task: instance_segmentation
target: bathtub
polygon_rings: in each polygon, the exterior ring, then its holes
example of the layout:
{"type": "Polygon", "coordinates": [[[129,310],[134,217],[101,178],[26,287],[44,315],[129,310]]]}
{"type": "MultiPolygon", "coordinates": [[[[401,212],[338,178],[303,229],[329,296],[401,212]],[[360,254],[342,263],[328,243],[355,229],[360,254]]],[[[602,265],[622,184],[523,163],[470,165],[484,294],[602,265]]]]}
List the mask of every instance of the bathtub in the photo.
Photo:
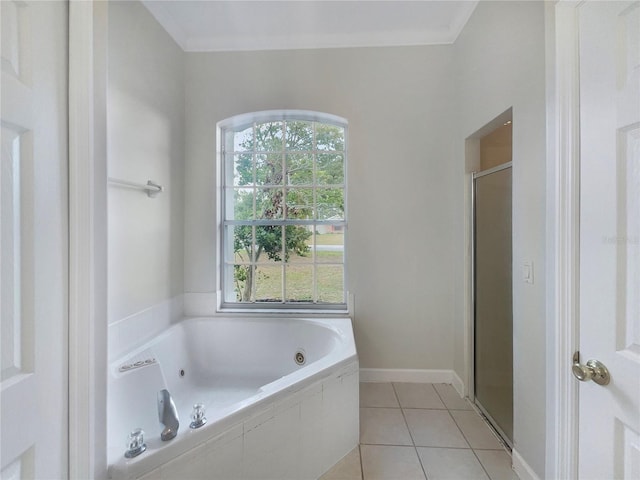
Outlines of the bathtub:
{"type": "Polygon", "coordinates": [[[109,364],[107,425],[109,477],[116,479],[204,478],[211,479],[316,479],[356,446],[359,438],[358,403],[358,362],[350,319],[256,318],[188,318],[166,330],[155,338],[109,364]],[[180,422],[179,434],[171,441],[161,442],[157,408],[157,394],[162,388],[169,391],[176,405],[180,422]],[[124,456],[128,433],[140,427],[145,431],[146,451],[130,460],[124,456]],[[197,429],[188,428],[194,403],[205,404],[207,424],[197,429]]]}

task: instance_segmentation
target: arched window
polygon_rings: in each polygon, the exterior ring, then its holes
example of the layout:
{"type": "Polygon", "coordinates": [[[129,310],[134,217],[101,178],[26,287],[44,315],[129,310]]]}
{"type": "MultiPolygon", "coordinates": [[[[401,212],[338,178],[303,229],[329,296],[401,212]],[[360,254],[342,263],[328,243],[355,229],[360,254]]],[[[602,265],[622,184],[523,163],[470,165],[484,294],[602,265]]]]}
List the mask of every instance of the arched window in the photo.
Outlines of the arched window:
{"type": "Polygon", "coordinates": [[[346,120],[332,115],[313,112],[284,110],[252,113],[231,118],[219,123],[219,155],[221,178],[221,279],[223,295],[223,307],[328,308],[346,308],[345,277],[346,192],[346,120]]]}

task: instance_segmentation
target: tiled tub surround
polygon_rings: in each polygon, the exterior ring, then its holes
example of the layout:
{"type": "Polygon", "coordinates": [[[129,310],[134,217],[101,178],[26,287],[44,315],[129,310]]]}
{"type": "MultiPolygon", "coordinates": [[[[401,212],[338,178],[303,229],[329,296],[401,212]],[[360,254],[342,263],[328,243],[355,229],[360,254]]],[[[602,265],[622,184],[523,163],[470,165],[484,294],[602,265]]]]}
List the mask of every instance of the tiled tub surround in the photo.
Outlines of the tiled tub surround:
{"type": "Polygon", "coordinates": [[[359,386],[358,364],[350,319],[266,319],[194,318],[182,322],[110,365],[108,412],[109,477],[116,479],[199,478],[215,479],[318,478],[357,445],[359,432],[359,386]],[[180,416],[180,429],[176,438],[167,442],[160,442],[156,400],[157,392],[166,387],[173,397],[180,416]],[[147,451],[132,459],[123,458],[126,435],[137,426],[145,430],[147,451]],[[189,429],[191,406],[198,402],[206,404],[208,423],[197,430],[189,429]],[[121,373],[119,367],[154,357],[155,363],[121,373]],[[305,366],[296,365],[293,354],[302,349],[306,356],[305,366]]]}

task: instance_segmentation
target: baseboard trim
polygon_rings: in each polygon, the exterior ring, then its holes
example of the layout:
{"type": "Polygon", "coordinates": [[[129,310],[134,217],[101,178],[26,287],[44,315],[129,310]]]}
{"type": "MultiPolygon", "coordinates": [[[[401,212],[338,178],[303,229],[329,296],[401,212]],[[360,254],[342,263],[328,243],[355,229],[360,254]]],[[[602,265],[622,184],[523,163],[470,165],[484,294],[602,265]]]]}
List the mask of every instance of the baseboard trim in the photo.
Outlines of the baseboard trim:
{"type": "Polygon", "coordinates": [[[465,398],[465,391],[464,384],[460,377],[459,377],[455,371],[451,371],[452,375],[452,379],[451,383],[455,390],[457,391],[461,398],[465,398]]]}
{"type": "Polygon", "coordinates": [[[521,456],[516,449],[512,449],[512,467],[515,472],[518,476],[520,480],[541,480],[534,471],[521,456]]]}
{"type": "Polygon", "coordinates": [[[462,397],[463,387],[463,383],[459,376],[452,370],[420,369],[390,369],[360,368],[360,381],[365,383],[370,382],[396,382],[419,383],[442,383],[451,384],[462,397]]]}

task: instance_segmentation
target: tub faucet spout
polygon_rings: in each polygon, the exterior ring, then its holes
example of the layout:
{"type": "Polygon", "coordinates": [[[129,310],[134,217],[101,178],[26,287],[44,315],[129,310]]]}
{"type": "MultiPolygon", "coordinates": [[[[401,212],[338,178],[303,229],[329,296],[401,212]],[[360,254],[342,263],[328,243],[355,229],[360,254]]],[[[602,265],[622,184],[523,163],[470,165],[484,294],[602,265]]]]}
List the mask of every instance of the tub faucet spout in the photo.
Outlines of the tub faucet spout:
{"type": "Polygon", "coordinates": [[[167,441],[173,439],[177,434],[179,426],[179,420],[177,410],[174,402],[168,390],[164,389],[159,391],[157,396],[158,414],[159,420],[163,427],[161,434],[161,441],[167,441]]]}

